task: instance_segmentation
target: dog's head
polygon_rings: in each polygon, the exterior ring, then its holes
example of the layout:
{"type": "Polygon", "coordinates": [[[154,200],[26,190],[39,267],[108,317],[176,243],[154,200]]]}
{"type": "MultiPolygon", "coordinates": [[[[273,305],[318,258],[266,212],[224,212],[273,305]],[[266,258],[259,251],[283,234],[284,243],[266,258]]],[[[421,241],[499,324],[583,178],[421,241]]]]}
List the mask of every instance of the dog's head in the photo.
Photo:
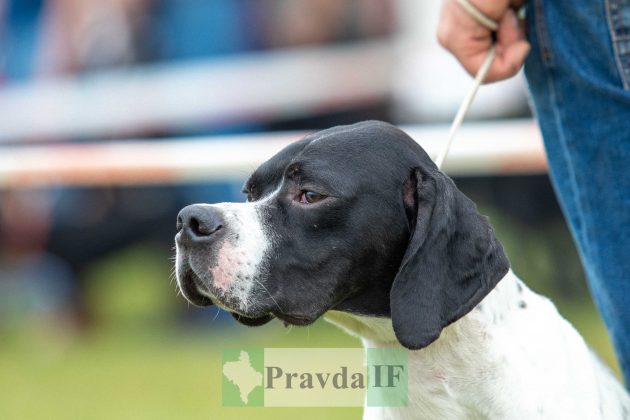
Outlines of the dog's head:
{"type": "Polygon", "coordinates": [[[276,317],[291,324],[308,325],[330,309],[370,316],[390,317],[398,340],[407,348],[416,349],[424,347],[436,339],[444,327],[465,315],[487,295],[509,269],[507,259],[486,218],[479,214],[474,204],[457,189],[451,179],[438,170],[424,150],[401,130],[383,122],[366,122],[322,131],[290,145],[259,167],[245,184],[247,203],[197,204],[184,208],[178,216],[176,275],[179,286],[186,299],[197,305],[217,304],[231,312],[237,320],[248,325],[260,325],[276,317]]]}

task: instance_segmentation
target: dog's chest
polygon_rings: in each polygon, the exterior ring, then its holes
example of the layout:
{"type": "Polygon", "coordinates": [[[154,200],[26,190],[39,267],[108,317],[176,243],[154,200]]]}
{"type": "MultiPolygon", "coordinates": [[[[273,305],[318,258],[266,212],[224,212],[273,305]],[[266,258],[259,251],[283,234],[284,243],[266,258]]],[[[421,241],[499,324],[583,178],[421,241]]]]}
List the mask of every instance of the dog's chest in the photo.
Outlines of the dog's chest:
{"type": "MultiPolygon", "coordinates": [[[[488,327],[474,319],[470,318],[448,328],[437,342],[422,350],[410,352],[408,362],[409,375],[408,390],[408,406],[398,408],[389,407],[373,408],[366,408],[364,419],[422,419],[426,418],[455,419],[471,419],[506,418],[497,396],[501,391],[501,380],[506,370],[507,361],[496,355],[495,340],[488,327]],[[466,329],[466,335],[460,334],[466,329]]],[[[366,347],[377,346],[377,343],[365,341],[366,347]]]]}
{"type": "MultiPolygon", "coordinates": [[[[427,348],[409,353],[408,406],[398,408],[366,408],[364,419],[510,419],[605,418],[597,401],[600,391],[597,384],[605,383],[593,358],[581,338],[569,324],[557,314],[554,306],[546,299],[527,290],[518,290],[506,299],[507,291],[500,288],[488,296],[481,306],[459,321],[445,329],[439,339],[427,348]]],[[[367,347],[379,344],[363,341],[367,347]]]]}

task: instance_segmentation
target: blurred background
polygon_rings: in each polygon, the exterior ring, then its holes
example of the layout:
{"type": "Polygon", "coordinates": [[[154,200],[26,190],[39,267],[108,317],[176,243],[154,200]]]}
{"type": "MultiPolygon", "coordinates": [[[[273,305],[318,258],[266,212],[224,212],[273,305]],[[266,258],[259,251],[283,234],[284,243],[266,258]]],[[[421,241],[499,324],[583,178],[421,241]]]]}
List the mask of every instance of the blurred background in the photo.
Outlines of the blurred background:
{"type": "MultiPolygon", "coordinates": [[[[321,321],[308,328],[285,328],[277,321],[255,330],[242,327],[220,310],[192,308],[176,293],[172,261],[176,214],[181,207],[194,202],[244,201],[240,189],[250,170],[286,143],[309,131],[369,119],[382,119],[408,128],[420,142],[442,139],[471,80],[434,39],[440,3],[397,0],[0,0],[0,419],[149,419],[196,418],[359,419],[361,409],[250,409],[221,407],[219,360],[223,347],[358,347],[361,343],[321,321]]],[[[452,162],[445,168],[492,221],[518,275],[535,290],[548,295],[612,369],[617,370],[607,335],[592,305],[578,257],[548,182],[538,134],[529,111],[525,81],[522,76],[482,88],[454,149],[452,162]],[[465,149],[468,137],[482,146],[465,149]]]]}

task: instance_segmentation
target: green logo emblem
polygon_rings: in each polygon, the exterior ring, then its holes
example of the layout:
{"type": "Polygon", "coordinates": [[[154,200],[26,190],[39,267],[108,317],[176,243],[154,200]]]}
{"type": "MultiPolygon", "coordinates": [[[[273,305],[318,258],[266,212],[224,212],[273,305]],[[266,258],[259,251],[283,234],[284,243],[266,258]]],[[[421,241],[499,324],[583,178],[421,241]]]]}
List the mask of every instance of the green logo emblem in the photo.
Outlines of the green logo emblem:
{"type": "Polygon", "coordinates": [[[222,364],[222,394],[224,406],[263,406],[264,399],[263,388],[264,353],[262,348],[255,349],[227,349],[223,351],[222,364]]]}

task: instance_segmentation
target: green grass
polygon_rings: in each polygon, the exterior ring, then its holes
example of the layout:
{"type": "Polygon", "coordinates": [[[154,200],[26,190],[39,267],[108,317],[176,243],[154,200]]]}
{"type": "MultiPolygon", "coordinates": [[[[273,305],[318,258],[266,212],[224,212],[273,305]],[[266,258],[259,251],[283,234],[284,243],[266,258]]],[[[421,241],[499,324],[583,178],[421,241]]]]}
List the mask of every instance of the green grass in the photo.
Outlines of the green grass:
{"type": "MultiPolygon", "coordinates": [[[[321,320],[311,327],[286,329],[277,322],[255,329],[238,326],[191,329],[187,327],[178,333],[174,327],[161,329],[113,328],[100,329],[86,335],[57,335],[54,330],[33,328],[4,339],[0,352],[0,419],[134,419],[271,419],[360,419],[361,409],[337,408],[311,408],[307,410],[287,408],[227,408],[221,406],[220,373],[221,349],[233,347],[357,347],[361,343],[321,320]]],[[[592,343],[598,344],[600,355],[603,348],[606,361],[614,360],[603,327],[581,311],[581,318],[576,322],[592,343]]]]}
{"type": "MultiPolygon", "coordinates": [[[[285,329],[277,320],[261,328],[245,328],[232,321],[225,323],[212,320],[212,316],[195,328],[176,322],[177,314],[190,310],[181,297],[176,299],[173,285],[167,277],[171,267],[167,256],[152,247],[139,247],[126,250],[99,263],[89,274],[87,297],[94,316],[93,325],[87,332],[78,333],[64,324],[63,319],[24,319],[0,330],[0,420],[108,419],[152,419],[292,419],[308,420],[323,419],[360,419],[362,410],[358,408],[226,408],[221,405],[221,352],[224,348],[253,347],[360,347],[360,342],[321,320],[312,327],[285,329]]],[[[581,297],[567,299],[560,289],[549,288],[548,295],[557,302],[562,313],[573,323],[602,358],[618,372],[606,333],[590,301],[581,297]]],[[[546,289],[542,283],[534,289],[546,289]]]]}
{"type": "Polygon", "coordinates": [[[11,337],[0,349],[0,419],[153,419],[265,419],[347,419],[360,418],[361,409],[314,408],[310,410],[282,408],[226,408],[221,406],[220,373],[221,350],[230,347],[356,347],[360,343],[321,321],[307,329],[286,329],[276,322],[256,330],[241,327],[236,335],[231,328],[206,328],[178,333],[174,330],[157,331],[127,330],[103,330],[80,337],[56,337],[49,331],[32,332],[11,337]]]}
{"type": "Polygon", "coordinates": [[[167,255],[152,247],[142,246],[125,250],[98,263],[88,274],[87,299],[93,318],[93,326],[86,332],[78,333],[61,319],[23,319],[8,328],[0,329],[0,419],[48,419],[118,419],[245,419],[358,419],[361,415],[361,408],[314,408],[309,410],[284,408],[224,408],[221,403],[221,353],[224,348],[245,347],[360,347],[360,342],[323,321],[307,328],[285,328],[277,321],[256,329],[241,326],[232,321],[222,323],[209,317],[202,327],[191,327],[189,323],[174,321],[184,312],[193,310],[176,294],[173,282],[169,281],[170,263],[167,255]]]}

